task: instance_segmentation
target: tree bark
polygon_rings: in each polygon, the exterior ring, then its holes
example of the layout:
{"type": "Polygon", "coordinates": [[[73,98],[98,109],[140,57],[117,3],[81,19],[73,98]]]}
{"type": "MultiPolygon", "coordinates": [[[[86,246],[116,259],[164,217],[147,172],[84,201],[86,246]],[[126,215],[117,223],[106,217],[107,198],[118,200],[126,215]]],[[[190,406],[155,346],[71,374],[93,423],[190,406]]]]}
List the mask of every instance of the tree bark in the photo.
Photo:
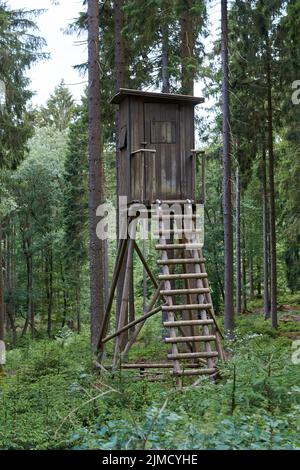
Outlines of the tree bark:
{"type": "Polygon", "coordinates": [[[257,296],[258,298],[262,298],[261,287],[261,268],[260,264],[257,264],[257,296]]]}
{"type": "MultiPolygon", "coordinates": [[[[218,260],[218,254],[214,243],[213,245],[213,263],[215,267],[215,272],[219,288],[223,301],[225,300],[224,286],[223,285],[220,273],[220,270],[218,260]]],[[[208,210],[205,207],[205,212],[208,222],[209,223],[211,227],[213,227],[215,223],[216,217],[214,217],[214,221],[211,220],[208,210]]],[[[223,215],[221,210],[221,212],[221,218],[223,215]]]]}
{"type": "Polygon", "coordinates": [[[252,250],[251,250],[249,258],[249,275],[250,293],[249,291],[250,297],[250,301],[253,301],[254,299],[254,274],[253,257],[252,250]]]}
{"type": "Polygon", "coordinates": [[[245,313],[247,312],[247,285],[246,266],[246,242],[245,237],[246,239],[245,232],[245,224],[243,220],[242,242],[242,312],[245,313]]]}
{"type": "Polygon", "coordinates": [[[47,331],[48,337],[51,337],[52,327],[52,321],[53,299],[53,255],[52,248],[49,248],[46,253],[46,285],[47,307],[47,331]]]}
{"type": "Polygon", "coordinates": [[[270,315],[269,306],[269,263],[268,240],[268,205],[267,190],[266,167],[266,154],[265,149],[263,149],[262,158],[262,215],[263,237],[263,267],[264,289],[264,318],[268,319],[270,315]]]}
{"type": "Polygon", "coordinates": [[[236,173],[236,313],[238,316],[241,312],[241,236],[240,203],[240,172],[237,166],[236,173]]]}
{"type": "Polygon", "coordinates": [[[272,325],[273,329],[278,327],[277,310],[277,269],[276,236],[276,220],[275,197],[274,170],[274,157],[273,134],[273,116],[272,93],[271,53],[269,39],[267,34],[266,43],[267,68],[266,72],[267,80],[268,121],[268,146],[269,168],[269,191],[270,213],[270,312],[272,325]]]}
{"type": "Polygon", "coordinates": [[[105,305],[106,307],[107,303],[109,296],[109,275],[108,277],[109,269],[109,263],[108,240],[106,240],[103,242],[104,246],[104,271],[105,275],[104,282],[104,295],[105,305]]]}
{"type": "Polygon", "coordinates": [[[79,281],[76,286],[75,290],[76,304],[76,324],[77,334],[80,334],[81,330],[81,305],[80,307],[81,299],[81,295],[80,278],[77,280],[79,281]]]}
{"type": "Polygon", "coordinates": [[[63,300],[63,310],[62,327],[64,327],[66,322],[68,307],[68,302],[66,281],[64,273],[63,266],[62,262],[60,262],[60,271],[62,284],[63,300]]]}
{"type": "Polygon", "coordinates": [[[91,341],[93,350],[96,351],[97,344],[104,313],[104,253],[102,241],[97,237],[96,230],[97,222],[96,213],[97,207],[104,201],[104,179],[102,159],[101,128],[101,105],[100,72],[99,55],[100,51],[99,32],[99,5],[98,0],[88,0],[88,73],[89,119],[89,234],[90,242],[89,247],[90,269],[91,322],[91,341]]]}
{"type": "Polygon", "coordinates": [[[31,334],[34,338],[35,330],[35,317],[34,313],[33,292],[33,267],[32,246],[31,237],[26,233],[28,226],[27,222],[22,229],[21,227],[22,236],[22,240],[23,252],[25,257],[26,263],[26,272],[27,284],[26,288],[27,296],[27,313],[24,326],[21,334],[22,338],[27,332],[29,324],[31,328],[31,334]]]}
{"type": "Polygon", "coordinates": [[[226,333],[230,336],[233,336],[234,324],[233,282],[233,229],[232,220],[231,179],[231,164],[230,141],[230,126],[229,103],[229,79],[228,56],[228,23],[227,0],[221,0],[221,29],[222,69],[223,73],[222,96],[223,118],[223,203],[224,225],[224,279],[225,297],[224,314],[225,318],[224,324],[226,333]]]}
{"type": "Polygon", "coordinates": [[[180,21],[181,29],[181,94],[194,95],[194,73],[188,65],[189,60],[193,57],[194,53],[195,41],[193,27],[193,18],[190,12],[190,3],[188,0],[186,7],[182,12],[180,21]]]}
{"type": "MultiPolygon", "coordinates": [[[[143,312],[147,311],[146,310],[147,304],[147,273],[144,267],[143,269],[143,312]]],[[[142,252],[145,259],[147,258],[147,244],[145,239],[143,239],[143,243],[142,252]]]]}
{"type": "MultiPolygon", "coordinates": [[[[5,336],[5,319],[4,298],[4,293],[3,274],[3,266],[2,245],[2,225],[0,221],[0,339],[4,344],[5,336]]],[[[0,372],[1,370],[1,366],[5,364],[0,364],[0,372]]]]}
{"type": "Polygon", "coordinates": [[[122,34],[122,30],[124,25],[124,11],[123,13],[124,0],[114,0],[114,11],[115,17],[114,16],[115,25],[114,23],[115,46],[115,82],[115,89],[116,93],[124,84],[125,80],[125,62],[124,39],[122,34]]]}
{"type": "MultiPolygon", "coordinates": [[[[115,92],[117,92],[120,88],[125,86],[126,67],[124,38],[122,32],[124,24],[124,13],[123,8],[124,4],[124,0],[114,0],[114,14],[115,12],[114,21],[114,55],[115,53],[114,62],[114,78],[115,92]]],[[[119,107],[115,106],[115,124],[116,146],[116,180],[117,188],[116,192],[117,196],[117,212],[116,210],[117,222],[116,226],[117,232],[117,241],[119,241],[119,232],[120,228],[119,223],[119,197],[122,196],[119,192],[119,183],[120,179],[119,170],[119,158],[120,160],[119,141],[120,128],[119,119],[119,107]]],[[[117,285],[117,299],[116,322],[118,325],[118,313],[120,310],[122,298],[123,286],[125,272],[122,268],[117,285]]]]}
{"type": "Polygon", "coordinates": [[[169,47],[169,29],[167,24],[163,24],[161,32],[162,38],[162,65],[161,63],[162,69],[162,92],[165,93],[170,93],[170,84],[168,68],[168,63],[169,57],[168,59],[169,47]]]}
{"type": "MultiPolygon", "coordinates": [[[[6,321],[7,329],[11,334],[12,346],[15,346],[17,342],[17,336],[15,320],[15,316],[13,296],[13,269],[14,247],[14,241],[13,224],[11,219],[8,219],[7,230],[5,241],[5,260],[5,277],[4,275],[5,283],[4,281],[6,296],[6,321]]],[[[0,236],[1,239],[1,233],[0,236]]],[[[1,299],[1,293],[0,296],[1,299]]]]}

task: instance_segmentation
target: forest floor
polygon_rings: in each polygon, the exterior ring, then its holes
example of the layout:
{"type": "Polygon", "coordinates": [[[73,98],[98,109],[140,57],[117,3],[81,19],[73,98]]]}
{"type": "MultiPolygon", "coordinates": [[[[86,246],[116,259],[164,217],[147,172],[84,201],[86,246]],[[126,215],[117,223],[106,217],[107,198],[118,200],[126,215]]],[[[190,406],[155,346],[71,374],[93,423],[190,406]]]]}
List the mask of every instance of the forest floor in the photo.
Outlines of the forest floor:
{"type": "MultiPolygon", "coordinates": [[[[279,328],[275,332],[256,309],[261,309],[260,300],[249,305],[249,313],[240,316],[237,320],[236,338],[225,345],[232,357],[230,361],[220,367],[221,378],[214,384],[204,377],[197,388],[188,387],[184,392],[176,392],[172,378],[162,382],[137,381],[134,373],[124,371],[113,374],[100,373],[94,370],[89,345],[89,332],[87,327],[80,336],[64,328],[54,339],[26,340],[17,348],[9,351],[5,376],[0,377],[0,449],[215,449],[300,449],[300,443],[300,351],[300,344],[292,341],[300,338],[299,299],[290,298],[281,303],[290,307],[279,312],[279,328]]],[[[158,318],[149,323],[132,353],[132,359],[156,359],[164,356],[164,344],[157,341],[160,326],[158,318]]]]}

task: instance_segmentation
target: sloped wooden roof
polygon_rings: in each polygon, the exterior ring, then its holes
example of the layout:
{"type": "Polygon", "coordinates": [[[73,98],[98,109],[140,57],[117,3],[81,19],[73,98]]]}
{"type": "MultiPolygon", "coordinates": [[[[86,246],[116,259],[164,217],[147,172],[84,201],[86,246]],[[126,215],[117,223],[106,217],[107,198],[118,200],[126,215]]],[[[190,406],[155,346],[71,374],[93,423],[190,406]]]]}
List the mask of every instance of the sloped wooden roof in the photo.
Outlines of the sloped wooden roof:
{"type": "Polygon", "coordinates": [[[119,92],[112,98],[111,102],[114,104],[118,104],[122,102],[125,97],[132,96],[142,97],[145,99],[150,101],[155,100],[164,100],[176,102],[179,101],[183,101],[192,103],[195,105],[200,104],[204,102],[204,98],[188,95],[176,94],[153,92],[148,92],[137,90],[122,88],[120,88],[119,92]]]}

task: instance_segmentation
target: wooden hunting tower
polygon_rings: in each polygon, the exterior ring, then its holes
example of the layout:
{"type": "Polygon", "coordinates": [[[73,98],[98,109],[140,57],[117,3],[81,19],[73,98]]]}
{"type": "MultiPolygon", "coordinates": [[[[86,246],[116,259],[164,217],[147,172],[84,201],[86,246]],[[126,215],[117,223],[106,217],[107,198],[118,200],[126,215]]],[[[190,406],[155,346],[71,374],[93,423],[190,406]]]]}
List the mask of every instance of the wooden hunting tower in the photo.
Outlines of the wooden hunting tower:
{"type": "Polygon", "coordinates": [[[111,102],[119,105],[119,168],[120,180],[119,195],[127,196],[128,202],[138,201],[144,204],[148,204],[158,199],[177,200],[190,199],[196,201],[196,191],[193,150],[195,146],[194,129],[194,106],[203,103],[204,99],[192,96],[147,92],[125,89],[120,89],[111,102]]]}
{"type": "Polygon", "coordinates": [[[224,358],[221,341],[222,333],[218,326],[213,308],[211,294],[202,251],[201,232],[197,225],[196,202],[205,202],[205,160],[203,152],[195,150],[194,131],[194,107],[205,100],[198,97],[120,89],[111,102],[119,105],[118,180],[118,196],[127,196],[127,204],[120,212],[126,229],[133,226],[130,236],[120,237],[117,257],[105,314],[99,337],[98,347],[103,367],[141,370],[144,378],[146,370],[154,369],[154,377],[159,378],[160,369],[171,370],[180,388],[184,376],[209,375],[212,379],[217,373],[217,361],[224,358]],[[128,362],[128,355],[147,319],[159,313],[164,329],[164,341],[171,349],[165,354],[166,362],[149,363],[142,360],[134,363],[128,362]],[[157,262],[160,272],[157,280],[146,259],[146,241],[143,245],[144,251],[140,248],[135,235],[140,214],[146,219],[148,226],[158,224],[153,233],[160,241],[154,246],[159,256],[157,262]],[[136,315],[134,303],[134,253],[139,258],[148,277],[155,291],[140,316],[136,315]],[[117,284],[121,292],[116,311],[117,321],[109,322],[117,284]],[[115,339],[111,366],[106,365],[105,344],[115,339]],[[202,176],[201,195],[197,189],[197,160],[202,157],[202,176]],[[138,214],[131,211],[136,202],[143,205],[138,214]],[[179,213],[170,210],[174,203],[180,209],[179,213]],[[115,331],[109,331],[113,323],[115,331]]]}

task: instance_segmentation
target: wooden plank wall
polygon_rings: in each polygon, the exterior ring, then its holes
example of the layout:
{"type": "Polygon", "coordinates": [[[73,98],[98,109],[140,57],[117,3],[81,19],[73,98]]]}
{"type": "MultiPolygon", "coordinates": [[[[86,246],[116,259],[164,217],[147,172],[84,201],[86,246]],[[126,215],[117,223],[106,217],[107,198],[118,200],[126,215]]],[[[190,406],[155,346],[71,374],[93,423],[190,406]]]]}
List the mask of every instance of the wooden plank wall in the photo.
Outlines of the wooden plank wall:
{"type": "Polygon", "coordinates": [[[195,199],[193,160],[191,156],[191,150],[194,146],[194,107],[192,103],[177,102],[171,103],[163,101],[159,102],[150,102],[138,96],[129,96],[120,103],[120,128],[127,126],[127,146],[120,150],[120,195],[127,195],[129,200],[138,200],[146,202],[151,202],[157,199],[195,199]],[[131,157],[131,153],[143,147],[142,142],[147,142],[146,148],[156,148],[157,154],[141,154],[131,157]]]}

